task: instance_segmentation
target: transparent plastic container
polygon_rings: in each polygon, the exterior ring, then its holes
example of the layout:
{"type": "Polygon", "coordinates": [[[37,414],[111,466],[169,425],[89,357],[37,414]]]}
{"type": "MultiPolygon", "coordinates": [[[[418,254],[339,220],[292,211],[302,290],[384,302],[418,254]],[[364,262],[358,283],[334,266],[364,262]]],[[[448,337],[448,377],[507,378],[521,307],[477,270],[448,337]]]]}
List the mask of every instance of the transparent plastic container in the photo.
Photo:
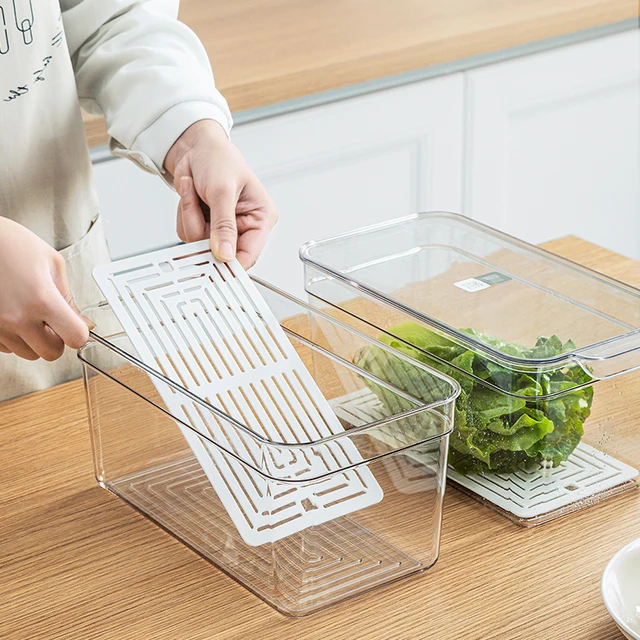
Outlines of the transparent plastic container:
{"type": "Polygon", "coordinates": [[[344,432],[310,441],[271,441],[227,414],[141,362],[106,302],[85,312],[97,325],[90,342],[78,352],[83,365],[97,480],[101,486],[116,494],[285,615],[299,616],[376,587],[425,570],[437,562],[449,439],[458,387],[455,381],[389,349],[387,355],[412,378],[417,375],[429,381],[439,399],[426,403],[351,364],[358,351],[376,344],[361,333],[262,282],[256,284],[344,428],[344,432]],[[218,466],[245,476],[251,483],[250,507],[267,519],[274,532],[290,506],[300,507],[309,523],[301,531],[256,545],[246,544],[180,430],[193,432],[218,466]],[[319,524],[314,521],[315,502],[300,498],[302,490],[313,488],[314,494],[337,502],[351,498],[340,491],[366,475],[377,490],[375,502],[319,524]],[[157,389],[177,394],[188,404],[223,424],[229,438],[223,444],[167,410],[157,389]],[[318,474],[311,463],[317,456],[330,461],[328,473],[318,474]],[[350,466],[339,461],[339,451],[350,451],[350,466]],[[383,393],[388,403],[375,402],[370,389],[383,393]],[[230,448],[229,442],[244,443],[230,448]]]}
{"type": "MultiPolygon", "coordinates": [[[[447,213],[424,213],[304,245],[301,251],[310,303],[397,350],[454,377],[463,388],[457,403],[455,428],[450,441],[450,477],[460,488],[521,525],[532,526],[637,487],[640,464],[640,410],[637,393],[640,385],[640,291],[464,217],[447,213]]],[[[394,382],[393,373],[386,368],[376,373],[394,382]]],[[[367,360],[355,358],[355,362],[368,369],[367,360]]]]}

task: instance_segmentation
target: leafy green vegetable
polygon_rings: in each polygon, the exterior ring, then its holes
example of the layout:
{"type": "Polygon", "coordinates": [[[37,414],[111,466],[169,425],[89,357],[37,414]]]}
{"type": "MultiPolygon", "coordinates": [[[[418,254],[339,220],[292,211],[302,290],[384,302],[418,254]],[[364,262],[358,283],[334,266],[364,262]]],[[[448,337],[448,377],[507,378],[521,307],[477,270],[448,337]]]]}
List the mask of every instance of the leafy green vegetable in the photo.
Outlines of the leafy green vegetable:
{"type": "MultiPolygon", "coordinates": [[[[403,323],[392,328],[380,340],[403,353],[449,375],[458,381],[462,390],[457,402],[455,414],[455,427],[450,440],[450,462],[455,469],[463,474],[485,472],[509,473],[541,463],[557,466],[571,455],[584,433],[583,424],[590,413],[593,395],[590,376],[580,367],[575,365],[549,372],[511,370],[415,323],[403,323]],[[544,397],[560,394],[550,399],[544,397]]],[[[428,403],[438,400],[440,388],[433,377],[419,376],[419,369],[412,367],[378,347],[368,346],[359,351],[353,362],[394,386],[428,403]]],[[[525,359],[542,359],[565,353],[576,347],[571,341],[564,343],[556,336],[538,338],[534,347],[530,348],[489,336],[472,329],[464,329],[465,333],[503,353],[525,359]]],[[[391,412],[397,413],[409,408],[406,401],[368,380],[370,387],[391,412]]]]}

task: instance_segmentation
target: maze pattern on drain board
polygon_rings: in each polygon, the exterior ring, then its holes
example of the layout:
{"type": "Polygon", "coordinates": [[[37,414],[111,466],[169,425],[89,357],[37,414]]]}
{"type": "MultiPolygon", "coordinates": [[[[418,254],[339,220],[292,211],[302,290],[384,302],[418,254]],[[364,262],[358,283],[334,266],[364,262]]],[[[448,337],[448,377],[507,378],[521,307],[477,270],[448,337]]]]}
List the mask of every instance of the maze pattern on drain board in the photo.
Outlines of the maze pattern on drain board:
{"type": "MultiPolygon", "coordinates": [[[[93,275],[142,361],[211,405],[218,408],[268,441],[288,444],[307,443],[344,431],[342,426],[257,289],[237,261],[227,264],[215,262],[206,240],[127,259],[95,268],[93,275]]],[[[185,395],[151,377],[169,411],[197,431],[208,435],[219,447],[177,423],[244,541],[254,546],[284,538],[311,526],[326,522],[380,501],[383,493],[367,466],[352,467],[362,460],[354,444],[345,437],[309,447],[291,448],[266,445],[185,395]],[[307,484],[280,483],[251,471],[236,458],[244,459],[274,478],[297,481],[327,475],[323,480],[307,484]]]]}

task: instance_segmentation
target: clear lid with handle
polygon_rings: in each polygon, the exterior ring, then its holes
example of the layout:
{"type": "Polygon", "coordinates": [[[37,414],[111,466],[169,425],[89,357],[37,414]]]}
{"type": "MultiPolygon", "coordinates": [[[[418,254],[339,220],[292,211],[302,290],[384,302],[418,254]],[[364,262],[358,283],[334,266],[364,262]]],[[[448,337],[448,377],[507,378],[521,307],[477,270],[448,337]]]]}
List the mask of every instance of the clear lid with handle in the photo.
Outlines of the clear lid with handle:
{"type": "Polygon", "coordinates": [[[303,245],[300,254],[306,268],[306,288],[311,295],[388,333],[388,340],[405,343],[466,372],[507,393],[549,397],[640,367],[640,291],[465,217],[449,213],[423,213],[303,245]],[[545,385],[519,385],[521,375],[530,375],[539,383],[544,372],[545,385]],[[552,385],[555,371],[563,371],[561,387],[552,385]],[[394,317],[394,323],[379,320],[383,309],[394,317]],[[471,351],[476,358],[472,366],[462,355],[471,351]]]}

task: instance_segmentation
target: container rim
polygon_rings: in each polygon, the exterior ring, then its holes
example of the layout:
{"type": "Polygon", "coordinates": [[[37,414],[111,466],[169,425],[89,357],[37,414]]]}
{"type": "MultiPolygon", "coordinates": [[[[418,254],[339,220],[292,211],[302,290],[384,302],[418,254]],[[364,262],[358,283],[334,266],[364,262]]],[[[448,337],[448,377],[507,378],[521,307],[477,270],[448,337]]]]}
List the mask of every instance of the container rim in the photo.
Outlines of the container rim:
{"type": "MultiPolygon", "coordinates": [[[[449,436],[453,429],[453,424],[449,420],[449,428],[445,431],[394,449],[322,474],[309,476],[302,478],[279,477],[269,474],[237,454],[168,411],[162,406],[142,395],[96,365],[80,358],[85,366],[99,373],[138,397],[166,415],[172,420],[178,423],[234,459],[244,466],[250,468],[265,479],[286,484],[303,485],[330,477],[338,473],[359,467],[430,442],[434,442],[449,436]]],[[[266,444],[279,448],[291,448],[302,449],[306,447],[327,444],[322,441],[294,445],[290,443],[281,445],[266,440],[266,444]]],[[[355,427],[337,435],[344,437],[345,433],[357,433],[367,429],[380,426],[388,421],[379,421],[359,427],[355,427]]],[[[426,406],[413,411],[410,415],[431,412],[426,406]]],[[[89,383],[85,373],[84,378],[85,389],[89,383]]],[[[444,421],[448,419],[443,415],[439,414],[444,421]]],[[[90,342],[82,347],[92,346],[90,342]]],[[[149,374],[154,375],[154,371],[150,369],[149,374]]],[[[393,421],[398,421],[401,417],[396,417],[393,421]]],[[[110,349],[108,342],[105,346],[110,349]]]]}
{"type": "MultiPolygon", "coordinates": [[[[309,293],[312,297],[350,316],[359,322],[361,322],[386,335],[422,353],[429,358],[465,376],[471,377],[479,384],[505,395],[518,399],[545,401],[553,400],[573,392],[593,385],[600,380],[594,378],[590,381],[575,385],[568,390],[564,390],[549,394],[543,394],[535,396],[529,396],[520,394],[507,390],[474,375],[452,363],[436,355],[431,353],[412,343],[391,333],[387,330],[365,319],[360,317],[332,302],[315,294],[309,293]]],[[[395,353],[402,353],[398,349],[395,353]]],[[[415,363],[420,361],[414,359],[415,363]]],[[[580,366],[578,362],[574,365],[580,366]]]]}
{"type": "MultiPolygon", "coordinates": [[[[406,411],[314,440],[300,443],[280,442],[266,438],[248,427],[225,412],[166,376],[159,371],[147,365],[134,355],[124,350],[93,330],[90,331],[91,340],[78,350],[77,356],[83,363],[133,392],[137,392],[115,378],[86,357],[85,353],[97,344],[113,351],[134,366],[162,382],[235,427],[264,446],[300,450],[325,444],[345,437],[345,434],[354,434],[412,417],[423,412],[430,412],[439,407],[454,401],[460,393],[460,387],[457,381],[375,340],[344,323],[260,279],[251,277],[260,285],[289,300],[314,315],[318,316],[375,346],[383,349],[392,355],[442,381],[448,385],[450,393],[434,402],[427,403],[383,380],[323,347],[314,343],[286,327],[282,327],[284,331],[313,350],[381,386],[412,403],[414,407],[406,411]]],[[[448,435],[454,426],[450,423],[447,430],[411,444],[413,446],[448,435]]],[[[221,445],[188,424],[183,424],[220,448],[221,445]]],[[[97,308],[111,308],[105,301],[82,311],[86,313],[97,308]]],[[[180,419],[147,398],[142,398],[159,408],[176,420],[180,419]]],[[[123,336],[127,334],[123,331],[112,335],[123,336]]]]}
{"type": "MultiPolygon", "coordinates": [[[[538,254],[562,268],[597,281],[606,286],[640,299],[640,290],[554,253],[526,242],[457,213],[432,211],[413,214],[336,235],[325,239],[308,241],[299,248],[299,258],[305,265],[309,265],[328,276],[342,282],[351,288],[363,291],[384,304],[416,318],[474,350],[508,366],[558,368],[563,365],[574,364],[582,366],[581,361],[602,362],[640,350],[640,328],[555,356],[537,359],[523,358],[506,354],[434,318],[383,294],[374,288],[331,268],[323,262],[319,262],[311,256],[313,249],[355,237],[377,232],[415,220],[427,218],[440,218],[453,220],[493,236],[496,240],[531,254],[538,254]],[[597,355],[596,350],[609,348],[607,355],[597,355]],[[611,351],[610,347],[619,342],[622,349],[611,351]]],[[[625,373],[628,369],[618,373],[625,373]]]]}

